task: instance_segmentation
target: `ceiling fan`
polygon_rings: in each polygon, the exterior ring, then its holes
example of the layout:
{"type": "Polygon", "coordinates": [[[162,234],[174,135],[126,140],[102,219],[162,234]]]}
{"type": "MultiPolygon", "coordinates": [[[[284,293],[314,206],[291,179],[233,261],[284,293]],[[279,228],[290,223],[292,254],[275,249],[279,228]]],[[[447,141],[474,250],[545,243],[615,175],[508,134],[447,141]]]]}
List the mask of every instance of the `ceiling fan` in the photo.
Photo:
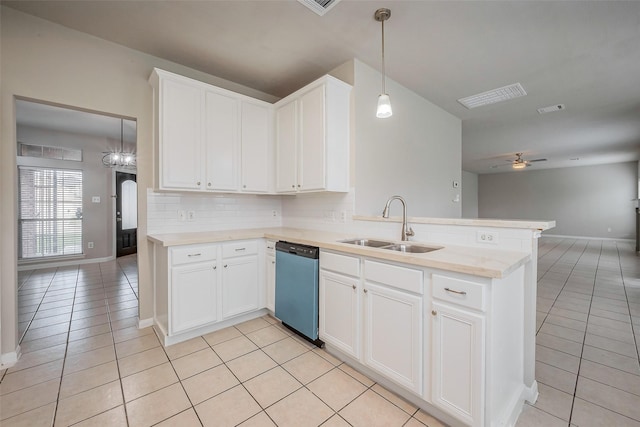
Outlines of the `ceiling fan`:
{"type": "MultiPolygon", "coordinates": [[[[531,166],[531,163],[547,161],[547,159],[543,158],[539,159],[527,160],[523,159],[522,157],[524,153],[515,153],[516,159],[514,160],[507,160],[511,165],[513,169],[522,169],[526,167],[531,166]]],[[[496,168],[501,167],[507,165],[495,165],[490,168],[496,168]]]]}

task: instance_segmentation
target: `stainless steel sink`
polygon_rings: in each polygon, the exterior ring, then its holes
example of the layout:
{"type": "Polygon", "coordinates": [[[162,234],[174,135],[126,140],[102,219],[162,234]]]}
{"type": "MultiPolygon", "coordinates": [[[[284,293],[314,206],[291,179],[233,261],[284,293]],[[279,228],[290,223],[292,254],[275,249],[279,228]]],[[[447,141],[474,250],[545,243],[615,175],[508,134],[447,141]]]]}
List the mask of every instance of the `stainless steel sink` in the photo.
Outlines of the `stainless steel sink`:
{"type": "Polygon", "coordinates": [[[377,240],[365,239],[351,239],[347,240],[344,240],[340,243],[354,244],[354,245],[371,247],[378,248],[385,246],[393,245],[393,242],[377,240]]]}
{"type": "Polygon", "coordinates": [[[357,245],[401,252],[412,253],[425,253],[440,249],[442,247],[434,247],[417,244],[403,243],[397,243],[386,241],[369,239],[361,238],[356,239],[352,239],[339,241],[342,243],[357,245]]]}
{"type": "Polygon", "coordinates": [[[415,244],[394,244],[390,245],[381,247],[381,249],[391,250],[400,252],[413,253],[425,253],[441,249],[441,247],[433,247],[415,244]]]}

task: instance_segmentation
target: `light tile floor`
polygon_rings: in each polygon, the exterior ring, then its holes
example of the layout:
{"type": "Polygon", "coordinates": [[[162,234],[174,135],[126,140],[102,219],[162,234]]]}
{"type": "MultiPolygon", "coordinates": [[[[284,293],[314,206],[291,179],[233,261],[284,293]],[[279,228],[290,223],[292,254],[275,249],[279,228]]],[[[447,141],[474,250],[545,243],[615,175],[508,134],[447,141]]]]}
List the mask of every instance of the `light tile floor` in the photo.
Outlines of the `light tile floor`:
{"type": "MultiPolygon", "coordinates": [[[[162,425],[167,426],[231,425],[254,426],[439,426],[438,421],[327,354],[292,335],[271,317],[265,317],[163,349],[151,328],[137,330],[137,274],[135,257],[126,257],[114,262],[20,273],[19,309],[23,356],[15,366],[0,374],[0,425],[55,426],[77,425],[116,426],[162,425]]],[[[638,344],[640,340],[640,263],[630,243],[562,239],[546,237],[540,240],[538,282],[537,378],[541,395],[534,406],[526,405],[517,426],[640,426],[640,366],[638,362],[638,344]]]]}
{"type": "Polygon", "coordinates": [[[439,422],[423,411],[401,399],[321,350],[294,336],[269,315],[164,349],[151,328],[137,330],[137,280],[136,257],[123,257],[116,262],[24,272],[19,277],[19,305],[22,357],[15,366],[0,374],[0,425],[5,426],[194,426],[386,426],[442,426],[439,422]]]}
{"type": "Polygon", "coordinates": [[[640,426],[640,366],[638,357],[640,345],[640,259],[635,253],[635,244],[610,241],[580,240],[545,237],[540,240],[538,266],[536,377],[539,387],[539,400],[532,406],[526,405],[517,427],[540,426],[640,426]]]}

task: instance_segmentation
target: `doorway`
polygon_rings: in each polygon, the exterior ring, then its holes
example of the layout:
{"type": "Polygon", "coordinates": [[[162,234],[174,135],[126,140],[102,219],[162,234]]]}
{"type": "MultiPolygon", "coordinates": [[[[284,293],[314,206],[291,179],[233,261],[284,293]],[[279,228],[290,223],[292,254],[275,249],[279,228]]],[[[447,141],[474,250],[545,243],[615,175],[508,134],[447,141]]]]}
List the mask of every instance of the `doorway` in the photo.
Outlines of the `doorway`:
{"type": "Polygon", "coordinates": [[[137,253],[137,186],[135,174],[116,171],[116,257],[120,257],[137,253]]]}

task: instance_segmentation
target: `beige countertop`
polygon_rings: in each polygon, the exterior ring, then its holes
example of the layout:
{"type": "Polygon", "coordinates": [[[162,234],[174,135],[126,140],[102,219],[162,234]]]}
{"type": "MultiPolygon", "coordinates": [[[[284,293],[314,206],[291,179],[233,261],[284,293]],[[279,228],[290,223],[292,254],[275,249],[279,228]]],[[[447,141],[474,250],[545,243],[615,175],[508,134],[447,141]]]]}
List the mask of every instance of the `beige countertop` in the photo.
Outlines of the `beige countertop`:
{"type": "Polygon", "coordinates": [[[148,240],[156,244],[167,247],[180,245],[212,243],[246,239],[265,238],[276,240],[284,240],[296,243],[305,244],[355,255],[372,257],[424,267],[428,267],[491,278],[501,278],[505,277],[522,265],[529,261],[530,255],[524,252],[446,245],[441,249],[426,253],[406,253],[342,243],[339,241],[351,238],[373,236],[359,236],[314,230],[287,228],[264,228],[260,229],[250,229],[159,234],[148,235],[148,240]]]}
{"type": "MultiPolygon", "coordinates": [[[[417,217],[407,217],[408,223],[421,224],[450,225],[483,227],[527,229],[544,231],[556,227],[556,221],[510,220],[495,219],[457,218],[439,218],[417,217]]],[[[398,217],[382,218],[382,216],[372,216],[354,215],[352,219],[361,221],[388,222],[402,222],[402,217],[398,217]]]]}

